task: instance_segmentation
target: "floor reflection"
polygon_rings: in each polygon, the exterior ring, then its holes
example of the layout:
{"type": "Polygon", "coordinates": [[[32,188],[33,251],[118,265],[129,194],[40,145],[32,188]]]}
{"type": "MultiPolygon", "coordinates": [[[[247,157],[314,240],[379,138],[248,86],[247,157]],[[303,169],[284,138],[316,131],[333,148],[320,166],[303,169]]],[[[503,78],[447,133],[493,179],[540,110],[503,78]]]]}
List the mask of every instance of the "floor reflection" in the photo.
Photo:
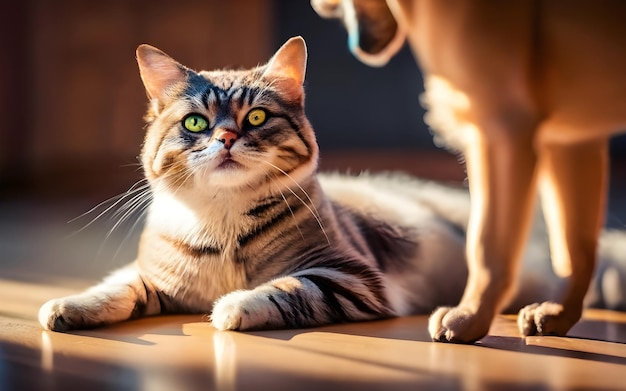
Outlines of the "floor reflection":
{"type": "Polygon", "coordinates": [[[54,353],[52,344],[51,339],[47,331],[41,331],[41,367],[44,371],[48,373],[52,373],[54,366],[54,353]]]}

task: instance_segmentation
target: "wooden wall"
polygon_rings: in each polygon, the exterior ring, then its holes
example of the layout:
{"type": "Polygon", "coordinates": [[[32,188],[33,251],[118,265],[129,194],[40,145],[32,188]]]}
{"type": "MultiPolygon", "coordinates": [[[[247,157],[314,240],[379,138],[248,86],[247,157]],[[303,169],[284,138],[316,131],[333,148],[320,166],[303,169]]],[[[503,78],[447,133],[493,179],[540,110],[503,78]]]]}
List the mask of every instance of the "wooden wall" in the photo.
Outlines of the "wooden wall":
{"type": "Polygon", "coordinates": [[[135,49],[139,43],[149,43],[162,49],[184,64],[196,69],[207,69],[226,66],[252,66],[266,60],[273,51],[271,1],[245,0],[186,0],[182,1],[124,0],[93,1],[73,0],[23,0],[2,5],[0,20],[0,177],[4,192],[11,186],[18,187],[31,183],[65,179],[66,185],[84,179],[101,169],[102,173],[114,171],[122,165],[135,163],[143,137],[142,117],[146,106],[145,93],[139,77],[135,59],[135,49]]]}

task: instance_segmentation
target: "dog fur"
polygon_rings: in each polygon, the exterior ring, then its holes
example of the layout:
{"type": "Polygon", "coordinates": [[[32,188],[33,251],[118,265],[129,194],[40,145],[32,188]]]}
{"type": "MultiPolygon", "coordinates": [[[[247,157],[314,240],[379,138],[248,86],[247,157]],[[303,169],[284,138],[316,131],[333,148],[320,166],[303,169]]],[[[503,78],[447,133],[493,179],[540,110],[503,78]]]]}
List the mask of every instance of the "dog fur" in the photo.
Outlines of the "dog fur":
{"type": "Polygon", "coordinates": [[[626,2],[615,0],[588,1],[530,0],[311,0],[313,8],[323,17],[342,19],[349,33],[349,47],[366,64],[382,66],[408,41],[424,75],[425,85],[424,104],[428,110],[426,121],[436,132],[436,139],[459,150],[465,156],[472,203],[466,251],[469,273],[467,286],[458,307],[438,308],[430,317],[429,331],[434,341],[474,342],[487,334],[492,321],[514,284],[531,219],[537,189],[548,226],[553,267],[560,276],[570,278],[561,302],[533,303],[519,311],[518,326],[523,335],[564,335],[580,319],[584,297],[594,270],[598,235],[604,220],[607,194],[609,137],[626,129],[626,2]]]}

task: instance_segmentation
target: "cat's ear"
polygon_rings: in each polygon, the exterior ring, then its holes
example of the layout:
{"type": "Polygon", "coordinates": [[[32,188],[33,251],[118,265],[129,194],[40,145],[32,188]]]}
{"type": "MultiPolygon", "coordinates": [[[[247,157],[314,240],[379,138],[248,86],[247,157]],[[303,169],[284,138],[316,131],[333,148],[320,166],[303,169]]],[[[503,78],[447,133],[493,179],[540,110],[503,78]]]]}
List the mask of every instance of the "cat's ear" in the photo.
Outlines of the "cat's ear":
{"type": "Polygon", "coordinates": [[[152,46],[145,44],[141,44],[137,49],[136,54],[141,78],[150,99],[157,99],[162,102],[167,101],[176,86],[187,80],[187,71],[185,67],[160,50],[152,46]]]}
{"type": "Polygon", "coordinates": [[[275,53],[266,66],[264,76],[275,75],[273,76],[283,77],[287,76],[297,82],[301,86],[304,81],[306,71],[307,53],[306,43],[302,37],[298,36],[290,39],[275,53]]]}

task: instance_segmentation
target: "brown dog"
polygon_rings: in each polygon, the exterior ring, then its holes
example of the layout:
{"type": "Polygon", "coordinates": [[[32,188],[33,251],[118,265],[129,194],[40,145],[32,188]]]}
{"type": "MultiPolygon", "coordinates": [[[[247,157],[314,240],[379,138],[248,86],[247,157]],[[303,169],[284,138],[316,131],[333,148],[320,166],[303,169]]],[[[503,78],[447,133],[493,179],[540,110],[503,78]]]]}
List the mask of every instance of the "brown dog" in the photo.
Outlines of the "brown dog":
{"type": "Polygon", "coordinates": [[[460,304],[454,308],[439,308],[430,316],[429,331],[435,341],[470,342],[484,337],[514,283],[531,218],[537,185],[548,225],[553,266],[559,275],[570,277],[561,303],[531,304],[520,311],[517,324],[524,335],[564,335],[581,317],[582,304],[595,265],[597,238],[604,218],[608,170],[608,139],[626,127],[626,1],[547,0],[541,1],[515,0],[311,0],[313,7],[321,16],[342,19],[348,30],[352,52],[369,65],[383,65],[395,54],[407,38],[423,71],[426,89],[424,102],[429,110],[426,120],[442,141],[462,151],[466,158],[472,205],[467,244],[469,278],[460,304]]]}

